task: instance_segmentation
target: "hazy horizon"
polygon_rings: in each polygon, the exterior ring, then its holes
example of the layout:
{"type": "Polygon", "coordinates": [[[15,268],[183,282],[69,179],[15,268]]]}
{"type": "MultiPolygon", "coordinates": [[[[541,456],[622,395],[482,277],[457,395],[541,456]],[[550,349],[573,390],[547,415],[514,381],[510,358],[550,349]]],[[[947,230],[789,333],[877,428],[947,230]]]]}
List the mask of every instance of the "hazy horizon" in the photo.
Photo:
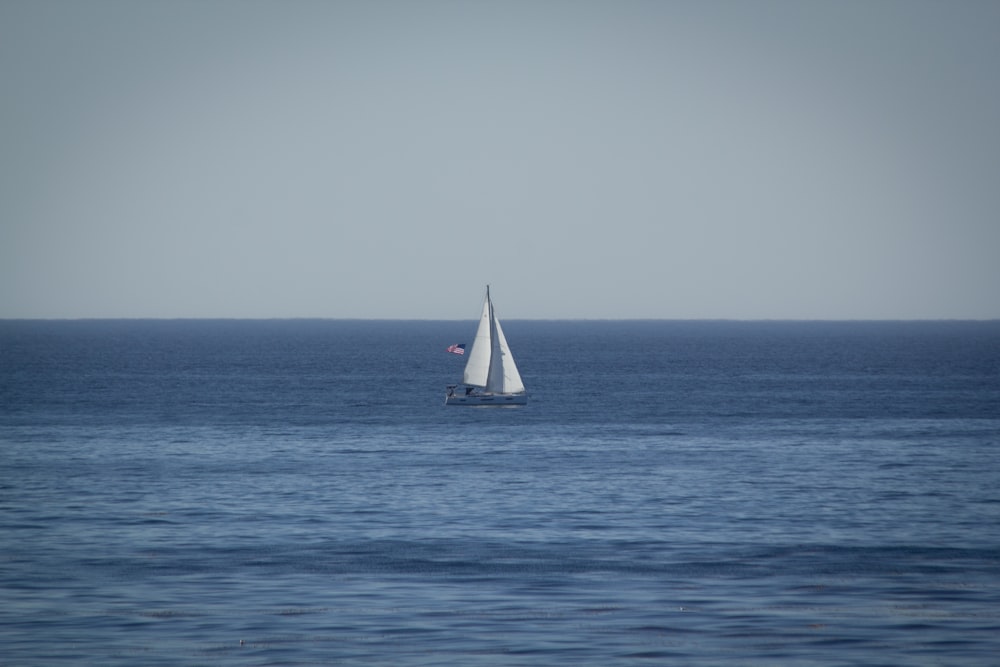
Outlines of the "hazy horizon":
{"type": "Polygon", "coordinates": [[[488,282],[503,320],[1000,320],[1000,39],[1000,3],[887,0],[880,2],[614,2],[551,0],[535,2],[242,0],[148,2],[39,0],[0,3],[0,146],[0,319],[320,319],[475,320],[488,282]]]}

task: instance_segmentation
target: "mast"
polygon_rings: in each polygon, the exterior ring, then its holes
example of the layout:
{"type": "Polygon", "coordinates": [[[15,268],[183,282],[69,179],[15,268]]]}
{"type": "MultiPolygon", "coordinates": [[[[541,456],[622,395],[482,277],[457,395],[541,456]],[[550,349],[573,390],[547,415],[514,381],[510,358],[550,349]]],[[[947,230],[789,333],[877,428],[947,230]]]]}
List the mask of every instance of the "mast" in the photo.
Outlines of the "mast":
{"type": "Polygon", "coordinates": [[[489,288],[487,284],[487,300],[489,312],[489,323],[490,357],[486,388],[491,391],[500,393],[504,392],[504,382],[503,352],[500,347],[497,331],[498,325],[489,292],[489,288]]]}

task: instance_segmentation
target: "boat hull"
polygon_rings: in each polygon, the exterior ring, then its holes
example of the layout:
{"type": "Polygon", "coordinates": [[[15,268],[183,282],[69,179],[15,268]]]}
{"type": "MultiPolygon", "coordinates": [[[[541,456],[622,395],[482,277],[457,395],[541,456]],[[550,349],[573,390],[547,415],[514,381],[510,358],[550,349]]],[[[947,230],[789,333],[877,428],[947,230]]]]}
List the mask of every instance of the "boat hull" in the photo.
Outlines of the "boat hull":
{"type": "Polygon", "coordinates": [[[527,394],[523,393],[515,394],[457,394],[446,396],[446,405],[461,406],[522,406],[527,404],[527,394]]]}

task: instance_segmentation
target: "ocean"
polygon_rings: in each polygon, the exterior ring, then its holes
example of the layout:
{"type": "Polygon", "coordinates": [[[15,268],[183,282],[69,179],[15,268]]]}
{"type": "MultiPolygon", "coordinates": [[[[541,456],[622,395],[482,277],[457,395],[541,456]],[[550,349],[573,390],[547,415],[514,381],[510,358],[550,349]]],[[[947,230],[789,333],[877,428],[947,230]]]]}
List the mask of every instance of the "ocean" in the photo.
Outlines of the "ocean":
{"type": "Polygon", "coordinates": [[[523,409],[445,407],[444,386],[460,381],[464,358],[444,351],[452,343],[471,342],[476,322],[299,320],[125,320],[5,321],[0,330],[0,666],[213,665],[996,665],[1000,655],[1000,322],[504,321],[504,328],[531,398],[523,409]]]}

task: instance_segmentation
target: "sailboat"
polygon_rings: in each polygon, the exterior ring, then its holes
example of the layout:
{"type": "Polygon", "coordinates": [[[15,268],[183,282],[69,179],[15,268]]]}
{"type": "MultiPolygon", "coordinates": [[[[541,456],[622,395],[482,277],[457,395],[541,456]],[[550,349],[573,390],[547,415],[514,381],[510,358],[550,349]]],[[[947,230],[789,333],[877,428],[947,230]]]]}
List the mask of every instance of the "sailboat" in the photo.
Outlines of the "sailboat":
{"type": "Polygon", "coordinates": [[[495,312],[487,285],[486,295],[476,335],[470,350],[464,371],[462,384],[447,386],[446,405],[487,406],[526,405],[527,399],[525,388],[495,312]]]}

